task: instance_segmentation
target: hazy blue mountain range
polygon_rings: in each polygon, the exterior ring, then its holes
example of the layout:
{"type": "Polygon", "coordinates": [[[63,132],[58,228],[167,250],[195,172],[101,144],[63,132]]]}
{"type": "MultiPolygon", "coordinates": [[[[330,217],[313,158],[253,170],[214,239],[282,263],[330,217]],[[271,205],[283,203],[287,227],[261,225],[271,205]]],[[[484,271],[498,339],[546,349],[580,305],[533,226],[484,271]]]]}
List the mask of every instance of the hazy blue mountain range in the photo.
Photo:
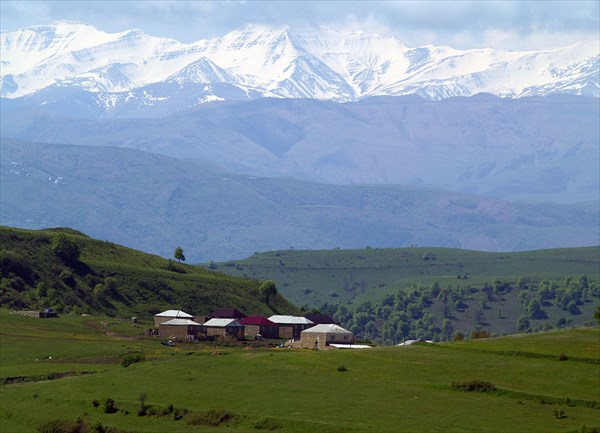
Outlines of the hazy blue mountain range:
{"type": "Polygon", "coordinates": [[[600,236],[598,203],[564,205],[513,203],[498,199],[413,186],[375,185],[328,185],[289,179],[263,178],[232,173],[200,161],[185,161],[132,149],[32,143],[3,138],[1,143],[0,224],[28,228],[67,226],[84,231],[92,236],[169,257],[178,244],[184,248],[188,260],[193,262],[239,258],[261,251],[290,248],[314,249],[327,248],[401,247],[413,244],[443,246],[493,251],[509,251],[553,247],[597,245],[600,236]]]}
{"type": "Polygon", "coordinates": [[[430,102],[417,96],[371,98],[349,103],[300,99],[262,99],[246,102],[210,103],[181,114],[165,116],[174,110],[166,104],[153,106],[123,105],[111,113],[119,118],[107,119],[94,102],[98,95],[80,90],[54,89],[22,98],[2,100],[1,125],[3,135],[27,141],[129,147],[179,158],[198,159],[223,167],[230,171],[265,177],[288,176],[311,181],[339,184],[400,184],[431,187],[512,200],[519,199],[547,202],[573,203],[599,200],[600,132],[600,99],[593,97],[562,95],[511,99],[482,94],[467,98],[459,97],[430,102]]]}
{"type": "Polygon", "coordinates": [[[178,97],[179,90],[164,95],[163,84],[175,89],[192,84],[198,88],[189,96],[179,100],[182,109],[217,100],[250,99],[261,97],[304,98],[350,101],[372,96],[417,94],[430,99],[440,99],[453,96],[469,96],[483,92],[509,97],[518,97],[559,93],[599,96],[598,68],[600,55],[597,41],[582,41],[570,46],[528,51],[482,48],[460,50],[445,46],[408,47],[397,38],[358,31],[251,25],[233,31],[222,37],[197,41],[188,45],[172,39],[149,36],[136,29],[110,34],[83,23],[60,22],[8,31],[0,33],[0,49],[2,53],[2,71],[0,75],[0,94],[4,97],[15,98],[51,88],[87,90],[98,94],[97,104],[102,110],[110,111],[125,103],[148,105],[178,97]]]}

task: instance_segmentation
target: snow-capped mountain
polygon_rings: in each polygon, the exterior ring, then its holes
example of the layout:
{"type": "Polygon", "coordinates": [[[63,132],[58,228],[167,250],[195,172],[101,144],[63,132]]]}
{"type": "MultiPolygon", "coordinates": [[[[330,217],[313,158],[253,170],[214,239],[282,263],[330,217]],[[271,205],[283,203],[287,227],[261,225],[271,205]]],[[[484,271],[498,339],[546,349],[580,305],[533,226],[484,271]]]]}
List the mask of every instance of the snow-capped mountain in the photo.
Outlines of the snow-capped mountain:
{"type": "Polygon", "coordinates": [[[396,38],[361,32],[346,32],[328,29],[299,29],[251,25],[218,38],[186,44],[171,39],[149,36],[138,30],[109,34],[82,23],[60,22],[55,24],[2,32],[0,38],[1,65],[0,82],[2,98],[16,98],[53,88],[74,88],[98,94],[97,100],[105,102],[105,108],[112,108],[125,101],[137,100],[145,104],[168,100],[163,84],[195,97],[186,99],[187,107],[214,100],[267,97],[327,99],[337,101],[351,101],[371,96],[416,94],[429,99],[440,99],[452,96],[468,96],[483,92],[505,97],[516,97],[562,93],[599,96],[599,67],[600,49],[598,41],[584,41],[567,47],[532,51],[495,50],[491,48],[460,50],[442,46],[408,47],[396,38]]]}

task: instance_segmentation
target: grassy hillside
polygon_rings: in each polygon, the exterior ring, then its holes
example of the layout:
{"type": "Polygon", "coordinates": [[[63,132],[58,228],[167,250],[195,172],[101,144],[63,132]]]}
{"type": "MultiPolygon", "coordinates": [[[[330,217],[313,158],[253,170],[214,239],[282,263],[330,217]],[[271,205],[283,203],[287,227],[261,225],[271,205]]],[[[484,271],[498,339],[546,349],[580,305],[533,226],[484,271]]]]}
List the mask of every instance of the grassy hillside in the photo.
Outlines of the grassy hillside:
{"type": "Polygon", "coordinates": [[[316,249],[408,246],[412,244],[431,245],[492,251],[510,251],[540,248],[593,245],[600,235],[598,203],[561,205],[514,203],[496,199],[413,186],[391,185],[327,185],[290,179],[263,178],[230,173],[197,161],[184,161],[132,149],[91,146],[72,146],[21,142],[1,137],[0,156],[0,224],[24,228],[71,227],[95,237],[167,257],[171,257],[174,245],[182,245],[192,263],[245,257],[255,252],[289,248],[316,249]]]}
{"type": "Polygon", "coordinates": [[[280,295],[273,298],[268,305],[261,301],[259,290],[260,282],[226,275],[174,262],[163,258],[91,238],[72,229],[51,229],[37,231],[0,227],[1,268],[0,301],[2,306],[18,309],[51,307],[61,312],[90,313],[100,312],[112,315],[145,317],[168,308],[181,308],[192,314],[206,314],[217,308],[233,307],[248,313],[269,314],[276,312],[292,312],[296,309],[280,295]],[[62,256],[56,246],[59,237],[76,247],[80,253],[79,258],[62,256]]]}
{"type": "Polygon", "coordinates": [[[42,320],[16,316],[1,309],[0,374],[3,380],[0,390],[0,431],[31,432],[48,421],[60,419],[63,425],[79,417],[85,425],[139,433],[215,431],[226,433],[257,431],[335,433],[390,432],[407,431],[414,433],[437,431],[458,432],[581,432],[599,428],[600,380],[597,373],[600,362],[600,335],[598,327],[540,334],[455,343],[349,351],[325,351],[262,349],[247,350],[190,343],[172,348],[163,346],[153,339],[135,337],[133,327],[101,317],[64,316],[54,320],[42,320]],[[485,392],[469,392],[452,389],[452,383],[489,381],[497,390],[485,392]],[[146,360],[125,368],[120,365],[121,356],[130,351],[144,352],[146,360]],[[114,400],[117,413],[104,413],[103,407],[107,397],[114,400]],[[138,416],[140,396],[144,396],[145,416],[138,416]],[[21,383],[8,379],[21,376],[21,383]],[[569,359],[560,362],[561,352],[569,359]]]}
{"type": "Polygon", "coordinates": [[[379,249],[316,251],[301,251],[289,250],[258,254],[243,260],[209,264],[211,268],[235,275],[274,280],[284,295],[307,308],[316,307],[332,316],[361,337],[394,344],[410,338],[451,339],[460,334],[467,337],[474,331],[484,331],[495,335],[545,330],[593,323],[593,312],[600,300],[600,251],[599,247],[545,250],[514,253],[491,253],[451,249],[413,247],[404,249],[379,249]]]}
{"type": "Polygon", "coordinates": [[[296,304],[317,307],[326,302],[350,302],[377,301],[387,294],[394,294],[397,290],[409,287],[413,284],[428,286],[437,282],[441,287],[452,286],[479,286],[499,279],[514,281],[527,277],[564,282],[565,278],[579,278],[582,274],[598,280],[600,276],[600,247],[554,249],[520,252],[498,253],[442,248],[411,247],[395,249],[368,248],[357,250],[284,250],[255,254],[245,259],[214,263],[210,267],[231,275],[274,280],[287,298],[296,304]]]}

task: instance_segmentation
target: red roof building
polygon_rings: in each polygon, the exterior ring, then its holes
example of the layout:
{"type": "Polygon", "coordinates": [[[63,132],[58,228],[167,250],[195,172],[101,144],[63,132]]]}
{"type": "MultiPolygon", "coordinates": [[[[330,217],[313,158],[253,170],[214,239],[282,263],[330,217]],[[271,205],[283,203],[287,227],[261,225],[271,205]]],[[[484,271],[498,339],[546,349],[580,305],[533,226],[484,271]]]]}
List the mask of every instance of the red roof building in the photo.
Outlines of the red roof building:
{"type": "Polygon", "coordinates": [[[267,318],[262,316],[251,316],[243,318],[239,322],[245,326],[245,336],[255,338],[259,335],[265,338],[278,338],[278,325],[267,318]]]}

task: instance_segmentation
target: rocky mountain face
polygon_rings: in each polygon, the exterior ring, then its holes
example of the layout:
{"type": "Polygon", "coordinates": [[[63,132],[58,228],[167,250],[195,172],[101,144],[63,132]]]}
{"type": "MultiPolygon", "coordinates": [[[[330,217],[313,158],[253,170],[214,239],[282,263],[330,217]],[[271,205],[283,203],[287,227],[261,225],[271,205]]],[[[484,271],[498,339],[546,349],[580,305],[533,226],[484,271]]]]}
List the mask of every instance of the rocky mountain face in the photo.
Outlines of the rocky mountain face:
{"type": "Polygon", "coordinates": [[[398,184],[441,188],[453,191],[509,199],[569,203],[598,200],[600,154],[599,103],[598,98],[570,95],[558,95],[512,99],[480,94],[469,98],[457,97],[431,102],[418,96],[376,97],[343,104],[331,101],[263,98],[251,101],[204,104],[193,111],[156,118],[144,118],[152,107],[141,110],[123,104],[118,110],[120,117],[115,119],[98,118],[88,92],[71,92],[69,101],[40,106],[20,100],[3,100],[0,123],[3,136],[40,142],[128,147],[179,158],[202,160],[235,172],[258,176],[279,177],[285,176],[332,184],[398,184]]]}
{"type": "Polygon", "coordinates": [[[177,111],[215,100],[242,100],[263,97],[324,99],[345,102],[373,96],[414,94],[436,100],[454,96],[468,96],[483,92],[503,97],[518,97],[558,93],[599,96],[598,66],[600,56],[597,41],[585,41],[566,47],[523,52],[488,48],[459,50],[444,46],[407,47],[398,38],[373,34],[325,29],[299,29],[250,25],[218,38],[186,44],[171,39],[149,36],[138,30],[109,34],[82,23],[60,22],[55,24],[1,32],[2,65],[0,77],[1,95],[5,98],[16,98],[51,89],[78,89],[94,93],[100,111],[112,111],[124,104],[150,106],[167,104],[169,99],[176,98],[177,111]]]}

